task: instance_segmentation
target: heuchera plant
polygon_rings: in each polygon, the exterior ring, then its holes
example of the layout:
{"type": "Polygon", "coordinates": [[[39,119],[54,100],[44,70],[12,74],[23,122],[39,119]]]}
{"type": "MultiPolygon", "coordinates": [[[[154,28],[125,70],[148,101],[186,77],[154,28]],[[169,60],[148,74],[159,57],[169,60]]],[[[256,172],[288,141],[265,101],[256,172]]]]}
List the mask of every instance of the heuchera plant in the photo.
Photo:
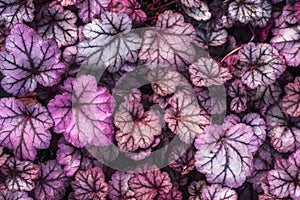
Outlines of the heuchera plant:
{"type": "Polygon", "coordinates": [[[81,0],[0,0],[0,200],[214,200],[300,200],[300,0],[81,0]]]}

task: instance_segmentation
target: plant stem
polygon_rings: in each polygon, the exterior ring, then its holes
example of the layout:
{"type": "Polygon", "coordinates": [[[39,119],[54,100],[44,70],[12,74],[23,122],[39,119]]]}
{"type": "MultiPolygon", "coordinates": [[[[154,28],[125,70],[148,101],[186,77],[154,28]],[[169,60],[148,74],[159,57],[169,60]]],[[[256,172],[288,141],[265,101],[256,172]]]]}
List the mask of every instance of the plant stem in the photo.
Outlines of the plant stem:
{"type": "Polygon", "coordinates": [[[242,48],[243,48],[244,45],[242,45],[234,49],[225,56],[221,61],[221,63],[225,61],[226,59],[227,58],[231,55],[238,51],[242,48]]]}

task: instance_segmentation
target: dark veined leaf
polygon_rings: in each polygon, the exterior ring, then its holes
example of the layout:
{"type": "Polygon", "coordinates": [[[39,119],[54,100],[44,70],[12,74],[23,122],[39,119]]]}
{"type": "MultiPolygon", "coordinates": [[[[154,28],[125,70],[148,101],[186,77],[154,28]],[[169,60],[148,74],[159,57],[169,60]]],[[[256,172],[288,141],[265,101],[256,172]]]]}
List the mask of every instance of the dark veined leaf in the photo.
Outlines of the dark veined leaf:
{"type": "Polygon", "coordinates": [[[253,187],[257,192],[262,193],[264,190],[264,185],[266,184],[266,180],[268,171],[274,168],[274,162],[277,157],[279,157],[279,153],[275,151],[276,150],[270,146],[269,142],[265,142],[260,148],[256,154],[254,158],[253,166],[254,164],[254,170],[251,176],[252,177],[249,177],[247,181],[253,184],[253,187]]]}
{"type": "Polygon", "coordinates": [[[84,150],[73,146],[69,143],[63,138],[61,138],[58,142],[57,159],[58,163],[64,166],[64,171],[66,175],[70,177],[74,175],[79,169],[83,169],[85,165],[89,165],[90,161],[88,157],[86,155],[84,150]]]}
{"type": "Polygon", "coordinates": [[[31,22],[34,18],[34,13],[35,9],[34,5],[33,0],[25,0],[27,1],[19,0],[4,0],[0,1],[0,19],[5,19],[6,25],[11,28],[14,25],[18,23],[25,22],[31,22]]]}
{"type": "Polygon", "coordinates": [[[268,177],[267,177],[269,185],[269,191],[270,193],[278,198],[284,198],[289,196],[293,199],[295,200],[300,199],[300,188],[299,184],[300,172],[300,150],[297,150],[296,152],[291,155],[290,155],[288,159],[280,159],[276,160],[275,165],[275,169],[268,172],[268,177]]]}
{"type": "Polygon", "coordinates": [[[76,0],[54,0],[58,2],[63,6],[71,6],[76,4],[76,0]]]}
{"type": "Polygon", "coordinates": [[[207,49],[210,47],[220,46],[226,43],[228,35],[227,31],[225,29],[221,29],[216,31],[209,31],[197,29],[196,31],[197,35],[197,36],[196,40],[199,42],[200,46],[201,46],[207,49]]]}
{"type": "Polygon", "coordinates": [[[240,59],[240,64],[242,67],[242,71],[241,78],[242,82],[252,89],[256,88],[259,86],[267,86],[273,84],[280,75],[285,71],[286,67],[284,60],[279,54],[277,50],[270,45],[265,43],[257,44],[249,43],[240,50],[238,54],[240,59]]]}
{"type": "Polygon", "coordinates": [[[131,200],[135,200],[135,196],[134,198],[135,193],[129,189],[128,180],[134,175],[130,173],[120,172],[122,171],[117,171],[112,175],[111,179],[108,184],[108,195],[111,200],[117,200],[122,199],[131,200]]]}
{"type": "Polygon", "coordinates": [[[262,5],[261,3],[262,11],[262,16],[258,19],[250,22],[255,26],[257,26],[261,28],[266,27],[272,15],[272,7],[271,3],[267,0],[262,0],[262,5]]]}
{"type": "Polygon", "coordinates": [[[296,25],[298,26],[284,28],[280,29],[278,34],[274,37],[272,38],[271,43],[274,47],[278,49],[279,52],[283,55],[285,59],[287,64],[290,66],[295,66],[293,67],[299,66],[300,62],[300,25],[296,25]]]}
{"type": "Polygon", "coordinates": [[[84,23],[86,23],[90,22],[98,16],[99,16],[104,13],[107,9],[111,0],[77,0],[76,5],[76,6],[79,10],[78,14],[84,23]]]}
{"type": "Polygon", "coordinates": [[[113,12],[118,13],[125,12],[132,20],[134,25],[135,24],[139,24],[143,23],[146,19],[147,17],[145,12],[141,9],[141,5],[135,0],[112,0],[109,6],[109,10],[113,12]]]}
{"type": "Polygon", "coordinates": [[[256,88],[256,92],[255,95],[253,95],[249,96],[250,100],[254,105],[253,105],[255,109],[260,110],[263,115],[269,107],[278,101],[282,92],[280,85],[279,86],[278,81],[275,82],[275,83],[268,86],[260,86],[256,88]]]}
{"type": "Polygon", "coordinates": [[[72,182],[72,187],[74,191],[73,197],[77,200],[89,199],[94,200],[104,200],[107,195],[108,191],[108,186],[106,182],[105,184],[105,177],[101,168],[97,167],[93,167],[95,168],[90,168],[84,171],[78,171],[76,175],[75,176],[75,181],[72,182]]]}
{"type": "Polygon", "coordinates": [[[226,200],[236,200],[238,199],[238,195],[237,192],[227,187],[221,187],[223,186],[218,184],[214,184],[210,186],[204,186],[202,190],[201,200],[215,200],[219,199],[226,200]]]}
{"type": "Polygon", "coordinates": [[[3,200],[33,200],[33,198],[29,197],[27,193],[23,191],[19,191],[13,192],[7,189],[3,190],[0,190],[0,199],[3,200]]]}
{"type": "Polygon", "coordinates": [[[9,98],[4,98],[0,99],[0,139],[1,145],[5,147],[12,148],[16,156],[22,159],[34,160],[36,155],[36,149],[45,149],[49,146],[51,138],[51,134],[49,130],[53,125],[53,122],[46,108],[38,103],[25,106],[22,102],[18,100],[13,97],[9,98]]]}
{"type": "Polygon", "coordinates": [[[210,19],[212,15],[209,11],[209,8],[205,2],[199,0],[200,6],[194,7],[188,7],[184,5],[183,4],[183,9],[187,15],[195,19],[196,20],[201,21],[201,20],[205,21],[210,19]]]}
{"type": "Polygon", "coordinates": [[[221,125],[213,125],[207,126],[204,130],[204,134],[199,135],[195,142],[195,146],[198,150],[195,155],[195,165],[198,171],[205,174],[208,182],[213,183],[220,183],[226,186],[235,188],[241,186],[245,181],[247,176],[251,175],[253,168],[252,161],[253,163],[253,158],[252,154],[259,148],[258,141],[254,139],[255,137],[252,128],[244,124],[238,123],[240,124],[235,125],[228,130],[224,130],[221,125]]]}
{"type": "Polygon", "coordinates": [[[285,113],[293,117],[299,117],[300,115],[300,77],[296,77],[296,78],[293,83],[290,83],[285,86],[285,91],[286,95],[283,98],[281,102],[281,107],[284,113],[285,113]]]}
{"type": "Polygon", "coordinates": [[[54,120],[55,126],[54,131],[59,133],[63,132],[66,140],[76,147],[83,147],[87,144],[90,144],[98,146],[105,146],[111,143],[113,137],[112,112],[113,101],[112,97],[107,89],[103,87],[97,87],[97,83],[95,77],[90,75],[82,75],[74,79],[67,79],[64,85],[67,91],[56,96],[48,103],[48,108],[54,120]]]}
{"type": "Polygon", "coordinates": [[[137,150],[139,147],[144,149],[150,147],[154,141],[156,136],[160,135],[162,127],[159,113],[153,110],[144,111],[143,105],[136,100],[127,102],[127,100],[121,104],[117,110],[114,116],[114,122],[115,126],[121,130],[116,132],[116,139],[121,150],[125,151],[129,151],[131,152],[137,150]]]}
{"type": "Polygon", "coordinates": [[[57,46],[56,42],[53,40],[42,40],[38,34],[32,29],[26,25],[22,24],[17,24],[12,29],[6,40],[6,48],[9,52],[1,52],[0,55],[0,69],[4,76],[1,83],[3,88],[8,92],[18,96],[24,96],[28,93],[33,91],[37,88],[37,83],[47,87],[57,84],[60,80],[63,73],[65,72],[66,66],[58,61],[60,60],[61,53],[57,46]]]}
{"type": "Polygon", "coordinates": [[[229,4],[228,11],[229,15],[232,19],[240,22],[246,24],[249,22],[253,22],[262,18],[263,14],[263,9],[261,5],[262,1],[263,0],[234,0],[229,4]]]}
{"type": "Polygon", "coordinates": [[[78,56],[82,57],[83,61],[80,65],[90,68],[108,68],[108,71],[112,73],[118,71],[125,62],[128,61],[134,63],[137,59],[137,52],[140,48],[142,40],[136,33],[130,32],[132,25],[132,21],[127,14],[123,13],[117,14],[112,12],[108,12],[108,13],[101,15],[101,21],[97,19],[94,20],[90,23],[84,26],[83,33],[86,39],[79,43],[78,50],[78,56]]]}
{"type": "Polygon", "coordinates": [[[237,79],[230,84],[227,91],[229,96],[233,98],[230,103],[230,109],[235,112],[239,113],[245,111],[247,108],[247,93],[246,88],[243,84],[239,79],[237,79]]]}
{"type": "Polygon", "coordinates": [[[288,115],[284,114],[278,106],[275,105],[269,109],[266,114],[266,122],[268,131],[268,135],[271,139],[271,143],[272,145],[277,151],[285,153],[288,152],[293,152],[297,150],[300,146],[300,118],[291,117],[288,115]]]}
{"type": "Polygon", "coordinates": [[[202,109],[199,105],[196,98],[191,94],[185,94],[182,92],[178,92],[170,98],[168,102],[169,108],[165,112],[164,119],[168,124],[168,126],[174,134],[178,135],[180,140],[186,143],[190,143],[194,140],[197,135],[202,133],[205,126],[210,125],[210,117],[205,110],[202,109]]]}
{"type": "Polygon", "coordinates": [[[178,145],[173,147],[171,154],[168,159],[169,159],[169,167],[178,172],[179,172],[184,175],[185,174],[187,174],[194,169],[194,161],[195,163],[194,157],[195,151],[194,153],[193,148],[189,148],[187,151],[182,145],[178,145]]]}
{"type": "Polygon", "coordinates": [[[51,200],[62,199],[65,193],[66,189],[66,188],[69,184],[69,181],[63,170],[59,164],[54,160],[51,160],[46,162],[46,163],[41,165],[41,167],[38,178],[37,179],[37,184],[35,189],[34,192],[36,199],[45,200],[51,200]]]}
{"type": "MultiPolygon", "coordinates": [[[[258,141],[258,145],[262,145],[265,140],[266,136],[266,123],[264,119],[257,113],[248,113],[241,119],[237,116],[233,114],[231,114],[225,117],[223,125],[222,125],[224,129],[228,130],[229,129],[235,125],[239,123],[243,123],[253,128],[254,138],[258,141]]],[[[255,152],[256,147],[253,148],[255,148],[254,150],[255,152]]]]}
{"type": "Polygon", "coordinates": [[[186,6],[187,7],[191,8],[200,7],[202,2],[201,0],[180,0],[182,4],[186,6]]]}
{"type": "Polygon", "coordinates": [[[188,187],[188,192],[190,196],[189,195],[189,200],[201,200],[202,189],[205,185],[206,187],[206,182],[202,180],[198,181],[195,181],[191,182],[191,183],[188,187]]]}
{"type": "Polygon", "coordinates": [[[211,58],[207,58],[203,57],[198,59],[198,61],[189,66],[189,70],[190,78],[194,85],[199,87],[204,86],[209,87],[207,86],[217,85],[221,85],[225,83],[228,80],[232,78],[232,76],[229,71],[228,68],[221,67],[216,61],[211,58]]]}
{"type": "Polygon", "coordinates": [[[181,193],[180,191],[176,189],[173,189],[171,190],[167,193],[165,193],[161,194],[158,198],[158,200],[181,200],[183,199],[182,195],[182,191],[181,193]]]}
{"type": "Polygon", "coordinates": [[[171,190],[172,186],[170,178],[167,172],[162,172],[155,166],[151,166],[149,167],[153,170],[147,172],[143,172],[135,173],[132,178],[130,178],[129,182],[129,186],[131,190],[135,193],[135,196],[136,200],[152,199],[157,196],[158,192],[160,194],[168,193],[171,190]]]}
{"type": "Polygon", "coordinates": [[[54,38],[57,42],[59,47],[62,46],[66,46],[74,44],[77,40],[77,28],[75,24],[77,19],[77,17],[75,14],[68,10],[64,10],[60,5],[55,5],[46,9],[41,13],[41,17],[37,21],[37,29],[39,34],[44,38],[54,38]]]}
{"type": "Polygon", "coordinates": [[[195,31],[192,25],[184,22],[184,18],[181,14],[172,12],[171,10],[168,10],[163,13],[159,15],[157,20],[155,29],[147,30],[144,34],[144,38],[143,43],[141,49],[139,53],[139,58],[147,63],[150,67],[154,68],[159,67],[170,67],[174,69],[184,70],[186,64],[193,62],[196,52],[193,46],[195,35],[195,31]]]}
{"type": "Polygon", "coordinates": [[[156,94],[160,95],[161,96],[165,96],[173,94],[176,90],[177,87],[180,83],[181,77],[179,73],[175,71],[172,71],[166,68],[155,68],[157,69],[152,69],[147,75],[147,80],[150,81],[152,88],[156,94]]]}
{"type": "Polygon", "coordinates": [[[12,192],[17,191],[30,191],[34,189],[35,187],[35,180],[37,177],[40,169],[39,165],[36,165],[29,161],[21,161],[15,158],[11,158],[7,160],[7,162],[0,169],[2,173],[6,175],[6,178],[5,183],[8,189],[12,191],[12,192]]]}
{"type": "Polygon", "coordinates": [[[288,3],[288,4],[284,6],[282,15],[286,22],[290,24],[295,24],[299,23],[300,19],[300,2],[295,1],[294,4],[288,3]]]}

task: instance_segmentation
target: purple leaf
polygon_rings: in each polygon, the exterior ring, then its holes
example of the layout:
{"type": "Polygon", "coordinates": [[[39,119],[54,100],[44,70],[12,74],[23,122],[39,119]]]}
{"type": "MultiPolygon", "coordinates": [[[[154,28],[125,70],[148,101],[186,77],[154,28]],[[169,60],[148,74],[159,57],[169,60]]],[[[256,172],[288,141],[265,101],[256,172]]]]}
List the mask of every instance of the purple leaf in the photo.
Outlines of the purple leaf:
{"type": "Polygon", "coordinates": [[[22,191],[23,192],[19,191],[13,192],[7,189],[3,190],[0,190],[0,199],[7,200],[33,200],[30,196],[29,198],[27,193],[22,191]]]}
{"type": "Polygon", "coordinates": [[[261,28],[266,27],[272,15],[272,7],[271,2],[270,4],[268,0],[262,0],[261,6],[262,8],[262,16],[256,20],[252,21],[251,20],[251,24],[253,24],[253,26],[257,26],[261,28]]]}
{"type": "Polygon", "coordinates": [[[246,24],[249,22],[254,22],[255,20],[259,20],[263,15],[263,10],[261,4],[262,0],[234,0],[229,4],[228,11],[229,15],[233,20],[238,21],[242,23],[246,24]]]}
{"type": "Polygon", "coordinates": [[[140,173],[135,173],[131,179],[129,181],[129,186],[131,190],[135,193],[135,197],[137,200],[152,199],[159,193],[160,194],[167,193],[171,190],[172,186],[170,178],[167,172],[162,172],[156,167],[154,167],[151,171],[140,173]]]}
{"type": "Polygon", "coordinates": [[[282,92],[281,88],[277,80],[277,82],[268,86],[260,86],[255,89],[257,89],[255,95],[251,95],[250,98],[251,102],[254,104],[254,108],[261,111],[261,112],[263,115],[266,111],[266,109],[278,101],[282,92]]]}
{"type": "Polygon", "coordinates": [[[195,50],[193,46],[195,35],[195,31],[192,25],[184,22],[184,18],[181,14],[172,12],[171,10],[168,10],[163,13],[159,15],[156,24],[156,29],[151,30],[147,30],[144,34],[144,38],[140,53],[139,54],[139,58],[147,63],[151,68],[160,67],[171,67],[176,69],[183,70],[186,64],[189,64],[194,61],[194,58],[196,54],[195,50]]]}
{"type": "Polygon", "coordinates": [[[89,158],[84,155],[86,155],[84,150],[82,149],[76,148],[74,147],[70,144],[66,142],[64,138],[61,138],[58,143],[57,158],[58,163],[64,166],[64,171],[66,175],[70,177],[74,175],[78,170],[83,168],[83,166],[88,164],[90,162],[89,158]]]}
{"type": "Polygon", "coordinates": [[[180,191],[176,189],[173,189],[171,190],[167,193],[165,193],[161,194],[158,198],[158,200],[180,200],[184,199],[182,197],[182,192],[180,192],[180,191]]]}
{"type": "Polygon", "coordinates": [[[235,188],[241,186],[245,181],[247,176],[251,175],[253,168],[252,162],[253,160],[252,154],[259,148],[258,142],[255,138],[252,128],[244,124],[236,124],[227,131],[223,129],[221,125],[211,125],[206,127],[203,134],[199,135],[195,142],[195,146],[198,150],[195,156],[195,165],[198,171],[205,174],[209,183],[220,183],[226,186],[235,188]]]}
{"type": "Polygon", "coordinates": [[[300,118],[294,118],[287,115],[282,112],[278,106],[273,106],[267,111],[266,118],[267,127],[268,131],[268,135],[271,139],[271,143],[274,148],[280,152],[286,153],[287,152],[293,152],[297,150],[300,146],[300,118]]]}
{"type": "Polygon", "coordinates": [[[118,14],[111,12],[101,16],[101,21],[97,19],[94,20],[90,23],[84,26],[83,33],[86,39],[79,43],[78,51],[79,53],[78,57],[83,57],[83,61],[82,65],[91,68],[95,67],[99,68],[108,68],[108,71],[112,73],[117,72],[126,61],[134,63],[137,59],[137,52],[141,45],[142,39],[136,33],[130,32],[132,25],[132,21],[127,14],[123,13],[118,14]]]}
{"type": "Polygon", "coordinates": [[[181,78],[180,74],[178,72],[174,71],[170,71],[170,70],[166,68],[161,68],[163,69],[154,69],[150,71],[147,75],[147,80],[151,82],[152,89],[153,89],[155,93],[161,96],[165,96],[173,94],[176,90],[176,87],[180,84],[181,78]]]}
{"type": "Polygon", "coordinates": [[[210,125],[210,116],[202,109],[200,107],[197,101],[197,99],[190,94],[189,95],[179,92],[173,96],[169,99],[168,103],[169,107],[165,112],[164,118],[172,132],[178,136],[180,140],[186,143],[191,143],[197,135],[202,133],[205,126],[210,125]]]}
{"type": "Polygon", "coordinates": [[[121,130],[116,132],[116,139],[121,150],[126,151],[134,151],[140,148],[147,148],[151,146],[154,141],[155,137],[161,134],[161,130],[162,128],[160,119],[160,115],[155,110],[144,111],[143,105],[135,100],[127,102],[126,101],[121,104],[114,116],[114,122],[115,126],[121,130]]]}
{"type": "Polygon", "coordinates": [[[84,23],[86,23],[90,22],[98,16],[99,16],[104,13],[107,9],[111,0],[77,0],[76,5],[76,6],[79,10],[78,14],[84,23]]]}
{"type": "Polygon", "coordinates": [[[107,89],[103,87],[97,87],[97,85],[95,77],[90,75],[82,75],[75,79],[67,79],[65,86],[69,90],[73,87],[73,93],[68,92],[58,95],[48,103],[48,108],[54,120],[55,126],[54,130],[57,132],[63,132],[66,140],[76,147],[84,147],[87,143],[98,146],[104,146],[111,143],[113,136],[112,113],[112,107],[113,101],[112,97],[107,89]]]}
{"type": "Polygon", "coordinates": [[[0,60],[3,64],[0,64],[0,70],[5,76],[2,80],[2,87],[8,92],[18,96],[25,96],[26,94],[35,90],[38,83],[44,86],[49,87],[59,83],[62,75],[65,72],[66,66],[59,62],[61,53],[54,40],[42,40],[35,31],[26,25],[22,24],[17,24],[12,29],[10,34],[6,40],[6,48],[9,52],[0,52],[0,60]]]}
{"type": "Polygon", "coordinates": [[[69,184],[69,181],[63,170],[59,164],[54,160],[51,160],[46,163],[41,165],[41,169],[39,173],[39,177],[37,179],[37,185],[34,191],[35,196],[37,199],[44,200],[51,200],[62,199],[65,193],[66,189],[66,188],[69,184]]]}
{"type": "Polygon", "coordinates": [[[72,187],[74,191],[73,197],[74,196],[76,200],[77,199],[86,199],[101,200],[105,200],[105,198],[108,192],[108,186],[105,182],[105,177],[103,173],[101,168],[97,167],[93,168],[91,168],[84,171],[78,171],[76,175],[75,176],[75,181],[72,182],[72,187]]]}
{"type": "MultiPolygon", "coordinates": [[[[229,130],[230,128],[239,123],[243,123],[253,128],[254,138],[256,138],[258,143],[258,145],[262,145],[265,140],[266,136],[266,124],[263,118],[261,118],[259,114],[255,113],[247,113],[249,114],[245,115],[241,120],[238,116],[231,114],[225,117],[223,125],[222,124],[223,129],[229,130]]],[[[257,148],[255,147],[254,147],[255,149],[257,148]]]]}
{"type": "Polygon", "coordinates": [[[214,184],[210,186],[204,186],[202,190],[201,200],[213,200],[217,199],[228,200],[236,200],[238,199],[238,195],[237,192],[227,187],[222,187],[222,186],[218,184],[214,184]]]}
{"type": "Polygon", "coordinates": [[[21,22],[31,22],[34,18],[34,13],[35,9],[34,5],[33,0],[25,0],[27,1],[19,0],[6,0],[4,1],[0,1],[0,18],[4,18],[6,22],[7,26],[11,28],[14,25],[21,22]]]}
{"type": "Polygon", "coordinates": [[[75,43],[77,39],[77,28],[75,24],[77,19],[76,15],[70,11],[68,10],[64,10],[62,6],[58,5],[57,5],[47,8],[41,13],[41,17],[37,21],[37,29],[39,34],[44,38],[54,38],[57,42],[59,47],[71,45],[75,43]]]}
{"type": "Polygon", "coordinates": [[[5,183],[8,189],[14,192],[15,191],[30,191],[34,189],[35,187],[35,179],[37,178],[39,171],[40,170],[39,165],[36,165],[29,161],[21,161],[15,158],[11,158],[7,160],[7,162],[1,168],[2,173],[6,175],[6,178],[5,183]]]}
{"type": "Polygon", "coordinates": [[[185,6],[190,8],[201,7],[202,1],[200,0],[180,0],[183,5],[185,5],[185,6]]]}
{"type": "Polygon", "coordinates": [[[207,49],[209,47],[221,46],[222,45],[226,43],[228,35],[227,31],[224,29],[222,29],[217,31],[213,31],[199,30],[198,28],[197,33],[197,37],[196,39],[198,43],[199,41],[200,46],[201,46],[207,49]]]}
{"type": "Polygon", "coordinates": [[[285,57],[286,62],[289,66],[293,66],[295,67],[299,65],[300,63],[300,25],[297,25],[297,26],[280,29],[278,34],[276,34],[276,36],[272,38],[271,43],[274,47],[278,49],[280,53],[285,57]]]}
{"type": "Polygon", "coordinates": [[[12,97],[10,98],[4,98],[0,99],[0,111],[1,109],[0,118],[0,140],[1,144],[5,147],[12,148],[14,152],[17,157],[23,159],[34,160],[36,155],[36,149],[45,149],[49,146],[51,138],[51,134],[49,130],[53,125],[53,122],[46,108],[39,103],[35,104],[31,104],[26,106],[20,101],[12,97]]]}
{"type": "Polygon", "coordinates": [[[221,85],[222,86],[210,86],[209,89],[209,93],[211,100],[211,108],[209,112],[209,114],[213,115],[218,114],[222,114],[225,110],[226,112],[226,94],[225,87],[221,85]]]}
{"type": "Polygon", "coordinates": [[[205,185],[206,187],[206,182],[201,180],[199,181],[193,181],[188,187],[188,192],[190,196],[189,195],[189,200],[201,200],[202,189],[205,185]]]}
{"type": "Polygon", "coordinates": [[[133,174],[117,171],[112,175],[111,179],[108,184],[108,195],[111,200],[117,200],[122,199],[131,200],[135,200],[135,196],[134,198],[135,193],[129,189],[128,181],[133,175],[133,174]]]}
{"type": "Polygon", "coordinates": [[[275,165],[275,169],[268,172],[268,177],[267,177],[269,185],[269,190],[270,194],[274,195],[278,198],[284,198],[289,196],[293,199],[295,200],[300,199],[300,188],[299,181],[298,181],[300,177],[300,150],[299,150],[294,153],[290,155],[288,159],[280,159],[276,160],[275,165]]]}
{"type": "Polygon", "coordinates": [[[109,10],[113,12],[118,13],[125,12],[132,20],[134,25],[135,24],[139,24],[143,23],[146,19],[147,17],[145,12],[141,9],[141,5],[135,0],[112,0],[109,6],[109,10]]]}
{"type": "Polygon", "coordinates": [[[198,59],[198,61],[189,66],[189,70],[190,78],[194,85],[197,86],[206,86],[206,87],[214,85],[221,85],[225,83],[228,80],[232,78],[232,76],[229,71],[228,68],[221,67],[216,61],[211,58],[207,58],[203,57],[198,59]]]}
{"type": "Polygon", "coordinates": [[[63,6],[71,6],[76,4],[76,0],[54,0],[60,3],[62,7],[63,6]]]}
{"type": "Polygon", "coordinates": [[[201,107],[202,108],[207,111],[210,109],[211,105],[211,101],[209,91],[207,88],[208,87],[194,87],[193,90],[194,91],[196,96],[197,96],[198,101],[201,107]]]}
{"type": "Polygon", "coordinates": [[[183,9],[187,15],[193,18],[198,21],[202,21],[201,20],[205,21],[210,19],[212,15],[211,14],[209,11],[209,8],[205,2],[201,1],[200,0],[200,5],[196,7],[188,7],[183,5],[183,9]]]}
{"type": "Polygon", "coordinates": [[[256,88],[259,86],[267,86],[273,84],[280,75],[285,71],[286,67],[284,60],[279,54],[277,50],[270,45],[265,43],[257,44],[251,43],[246,44],[238,53],[240,58],[241,66],[243,66],[241,77],[242,82],[252,89],[256,88]]]}
{"type": "Polygon", "coordinates": [[[296,77],[296,78],[293,83],[290,83],[285,86],[285,91],[286,95],[283,98],[281,102],[281,107],[283,112],[293,117],[299,117],[300,115],[300,77],[296,77]]]}
{"type": "Polygon", "coordinates": [[[245,111],[247,108],[247,92],[245,87],[239,79],[238,79],[231,83],[231,84],[228,88],[228,95],[233,98],[230,103],[230,109],[235,112],[239,113],[245,111]]]}
{"type": "Polygon", "coordinates": [[[296,2],[296,0],[294,4],[288,4],[284,6],[282,15],[286,22],[290,24],[297,24],[300,20],[300,2],[296,2]]]}
{"type": "Polygon", "coordinates": [[[189,148],[187,151],[182,145],[178,145],[173,147],[171,154],[169,157],[169,167],[176,171],[181,173],[183,175],[187,174],[194,169],[194,164],[195,162],[194,157],[195,151],[194,153],[193,148],[189,148]]]}
{"type": "Polygon", "coordinates": [[[246,115],[242,118],[242,123],[244,123],[249,126],[252,127],[254,134],[258,141],[258,145],[262,145],[265,140],[266,136],[266,124],[263,118],[261,118],[259,114],[255,113],[250,113],[246,115]]]}
{"type": "Polygon", "coordinates": [[[263,188],[266,181],[268,171],[274,168],[274,161],[276,157],[279,157],[279,154],[271,147],[269,143],[264,143],[260,148],[256,155],[255,154],[253,165],[254,165],[254,169],[253,174],[249,177],[247,181],[253,184],[253,188],[258,192],[263,192],[263,188]]]}

